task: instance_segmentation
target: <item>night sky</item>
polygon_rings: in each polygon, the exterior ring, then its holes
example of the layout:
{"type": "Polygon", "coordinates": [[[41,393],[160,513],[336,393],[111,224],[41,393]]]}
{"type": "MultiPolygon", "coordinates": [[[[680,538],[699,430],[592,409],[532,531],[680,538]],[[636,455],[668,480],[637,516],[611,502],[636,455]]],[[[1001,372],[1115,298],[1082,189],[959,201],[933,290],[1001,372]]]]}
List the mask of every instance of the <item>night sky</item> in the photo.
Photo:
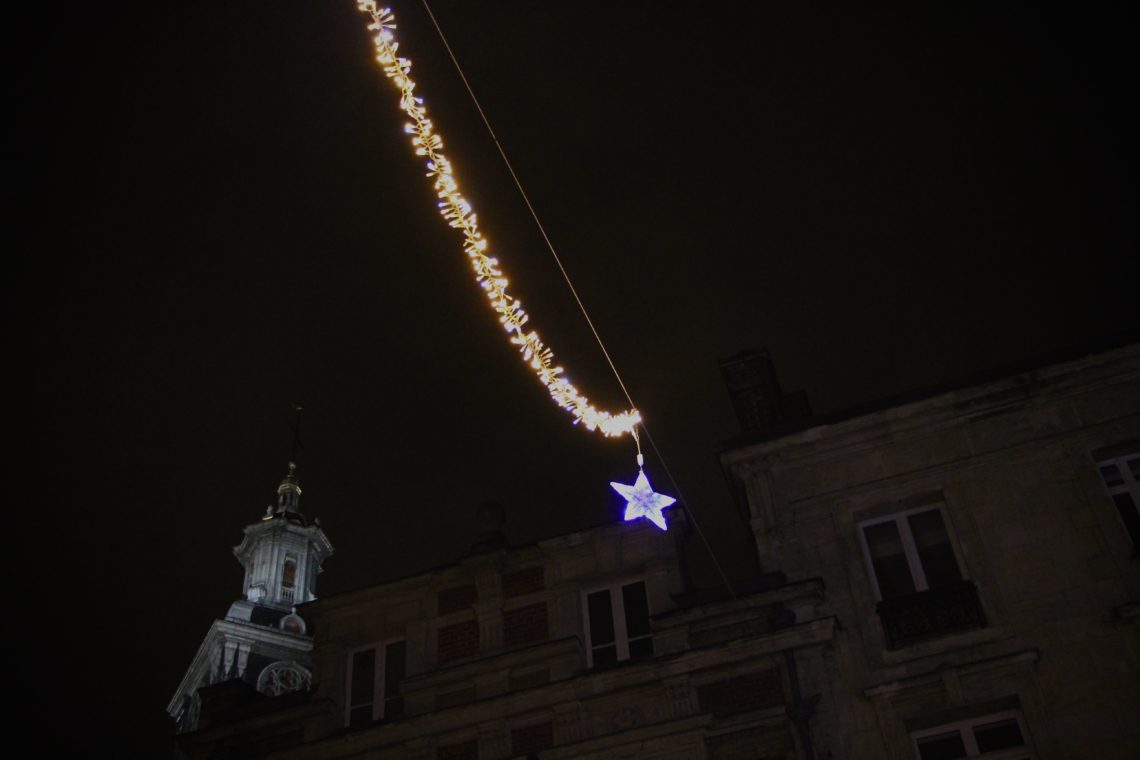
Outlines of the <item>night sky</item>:
{"type": "MultiPolygon", "coordinates": [[[[298,463],[306,515],[319,516],[336,549],[317,585],[323,596],[455,561],[475,541],[477,504],[490,498],[504,503],[512,544],[618,519],[623,503],[607,482],[636,475],[632,444],[577,429],[522,364],[499,328],[404,136],[395,91],[375,64],[363,14],[340,2],[82,4],[9,34],[45,38],[9,75],[26,139],[8,143],[12,162],[32,165],[11,209],[22,240],[4,281],[19,390],[8,395],[17,452],[8,462],[9,558],[18,607],[8,622],[20,685],[30,691],[27,731],[122,756],[158,756],[167,750],[165,707],[209,626],[239,595],[243,572],[229,551],[270,503],[290,457],[292,404],[305,405],[298,463]]],[[[1125,3],[1057,12],[991,7],[829,12],[788,4],[434,1],[433,8],[690,506],[731,575],[747,573],[751,543],[726,489],[716,454],[738,430],[716,362],[745,348],[770,347],[785,390],[805,389],[816,412],[828,412],[1091,342],[1128,340],[1136,331],[1135,45],[1125,3]]],[[[624,408],[622,395],[419,2],[394,2],[401,42],[463,189],[519,297],[573,382],[605,408],[624,408]]],[[[706,550],[694,541],[690,553],[698,582],[715,584],[706,550]]],[[[669,491],[660,461],[649,455],[646,469],[660,490],[669,491]]]]}

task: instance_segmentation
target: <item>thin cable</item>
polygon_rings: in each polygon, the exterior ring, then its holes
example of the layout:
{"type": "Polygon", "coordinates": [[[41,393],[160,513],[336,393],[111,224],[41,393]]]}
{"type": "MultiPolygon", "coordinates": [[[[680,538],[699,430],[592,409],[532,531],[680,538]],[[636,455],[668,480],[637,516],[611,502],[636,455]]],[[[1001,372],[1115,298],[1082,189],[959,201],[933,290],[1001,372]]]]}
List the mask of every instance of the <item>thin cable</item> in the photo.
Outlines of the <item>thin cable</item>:
{"type": "Polygon", "coordinates": [[[650,444],[680,501],[693,524],[699,537],[706,548],[720,577],[734,600],[739,599],[718,559],[716,554],[700,526],[687,500],[684,496],[665,459],[661,453],[643,420],[640,424],[650,444]]]}
{"type": "MultiPolygon", "coordinates": [[[[631,408],[637,410],[636,405],[590,317],[532,204],[522,184],[478,100],[427,1],[420,0],[450,58],[530,213],[615,377],[631,408]]],[[[733,599],[738,598],[712,547],[700,526],[690,506],[643,420],[640,424],[679,499],[710,556],[718,573],[733,599]]],[[[639,465],[641,461],[640,441],[635,428],[633,434],[638,451],[639,465]]]]}
{"type": "Polygon", "coordinates": [[[599,346],[631,408],[637,410],[631,396],[573,284],[533,206],[497,137],[445,36],[426,0],[421,0],[424,7],[453,63],[479,114],[543,238],[599,346]]]}

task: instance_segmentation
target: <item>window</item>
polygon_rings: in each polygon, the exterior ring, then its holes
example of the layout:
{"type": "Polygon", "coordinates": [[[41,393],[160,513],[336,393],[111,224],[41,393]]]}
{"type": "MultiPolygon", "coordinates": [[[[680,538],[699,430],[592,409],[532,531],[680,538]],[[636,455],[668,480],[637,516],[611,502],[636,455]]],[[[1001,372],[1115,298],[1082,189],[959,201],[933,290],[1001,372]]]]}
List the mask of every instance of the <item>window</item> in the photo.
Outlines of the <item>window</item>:
{"type": "Polygon", "coordinates": [[[928,505],[860,522],[858,530],[877,602],[876,611],[883,625],[886,648],[894,649],[965,629],[984,627],[987,621],[975,585],[966,579],[958,561],[952,538],[941,507],[928,505]]]}
{"type": "Polygon", "coordinates": [[[403,715],[403,699],[398,688],[405,675],[405,658],[406,646],[404,641],[397,641],[352,652],[348,664],[346,725],[354,727],[368,724],[379,719],[393,719],[403,715]]]}
{"type": "Polygon", "coordinates": [[[1019,711],[1008,711],[935,727],[911,733],[916,755],[919,760],[953,760],[957,758],[981,757],[990,760],[1032,760],[1036,757],[1029,744],[1023,718],[1019,711]]]}
{"type": "Polygon", "coordinates": [[[859,523],[859,536],[870,570],[877,599],[884,600],[959,583],[964,578],[940,507],[926,506],[859,523]]]}
{"type": "Polygon", "coordinates": [[[587,666],[601,668],[612,666],[621,661],[651,657],[653,650],[646,586],[644,580],[631,583],[619,584],[587,593],[584,598],[584,611],[588,646],[587,657],[587,666]]]}
{"type": "Polygon", "coordinates": [[[1099,472],[1109,495],[1127,532],[1135,547],[1140,551],[1140,498],[1140,445],[1128,453],[1109,458],[1100,456],[1098,463],[1099,472]]]}
{"type": "Polygon", "coordinates": [[[294,589],[297,565],[295,561],[291,558],[285,560],[283,567],[282,580],[282,588],[294,589]]]}

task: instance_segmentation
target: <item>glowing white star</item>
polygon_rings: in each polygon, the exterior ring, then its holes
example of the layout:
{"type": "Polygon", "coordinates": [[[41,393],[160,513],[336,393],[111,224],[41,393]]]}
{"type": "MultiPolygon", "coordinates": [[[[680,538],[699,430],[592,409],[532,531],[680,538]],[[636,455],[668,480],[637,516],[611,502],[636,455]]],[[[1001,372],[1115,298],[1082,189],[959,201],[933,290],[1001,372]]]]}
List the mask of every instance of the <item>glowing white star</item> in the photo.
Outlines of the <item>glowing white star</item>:
{"type": "Polygon", "coordinates": [[[662,510],[677,502],[675,498],[654,492],[643,470],[639,470],[639,474],[633,486],[611,481],[611,485],[627,502],[624,518],[628,522],[640,517],[645,517],[662,530],[666,530],[667,526],[662,510]]]}

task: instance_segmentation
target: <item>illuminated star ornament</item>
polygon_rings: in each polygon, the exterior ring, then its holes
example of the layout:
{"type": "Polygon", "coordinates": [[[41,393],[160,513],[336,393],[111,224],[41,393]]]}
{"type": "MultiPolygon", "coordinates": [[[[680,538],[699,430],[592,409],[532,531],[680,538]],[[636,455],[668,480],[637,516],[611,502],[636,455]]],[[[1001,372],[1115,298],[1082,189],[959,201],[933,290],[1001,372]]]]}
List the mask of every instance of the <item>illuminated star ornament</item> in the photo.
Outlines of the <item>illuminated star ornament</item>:
{"type": "Polygon", "coordinates": [[[427,177],[437,198],[437,208],[449,226],[458,231],[462,249],[474,271],[476,281],[485,294],[502,327],[518,350],[523,360],[544,386],[556,403],[572,415],[574,423],[609,437],[631,436],[637,445],[639,474],[633,486],[610,483],[626,500],[625,521],[645,517],[662,530],[668,529],[662,510],[675,503],[677,499],[653,492],[644,473],[637,428],[643,420],[626,391],[631,408],[612,412],[598,408],[565,377],[563,368],[554,364],[554,354],[529,324],[529,318],[520,300],[507,291],[508,282],[497,259],[489,255],[489,243],[479,229],[477,217],[469,201],[463,196],[452,164],[443,151],[443,142],[430,119],[423,98],[416,94],[411,59],[400,55],[393,14],[389,9],[378,6],[377,0],[356,0],[357,7],[372,19],[368,27],[372,33],[376,56],[387,78],[399,92],[399,108],[408,118],[405,127],[415,154],[423,159],[427,177]]]}
{"type": "Polygon", "coordinates": [[[662,530],[667,530],[667,525],[662,510],[674,504],[677,500],[672,497],[654,492],[643,470],[639,468],[639,473],[633,486],[611,481],[611,485],[627,502],[624,518],[627,522],[641,517],[645,517],[662,530]]]}

